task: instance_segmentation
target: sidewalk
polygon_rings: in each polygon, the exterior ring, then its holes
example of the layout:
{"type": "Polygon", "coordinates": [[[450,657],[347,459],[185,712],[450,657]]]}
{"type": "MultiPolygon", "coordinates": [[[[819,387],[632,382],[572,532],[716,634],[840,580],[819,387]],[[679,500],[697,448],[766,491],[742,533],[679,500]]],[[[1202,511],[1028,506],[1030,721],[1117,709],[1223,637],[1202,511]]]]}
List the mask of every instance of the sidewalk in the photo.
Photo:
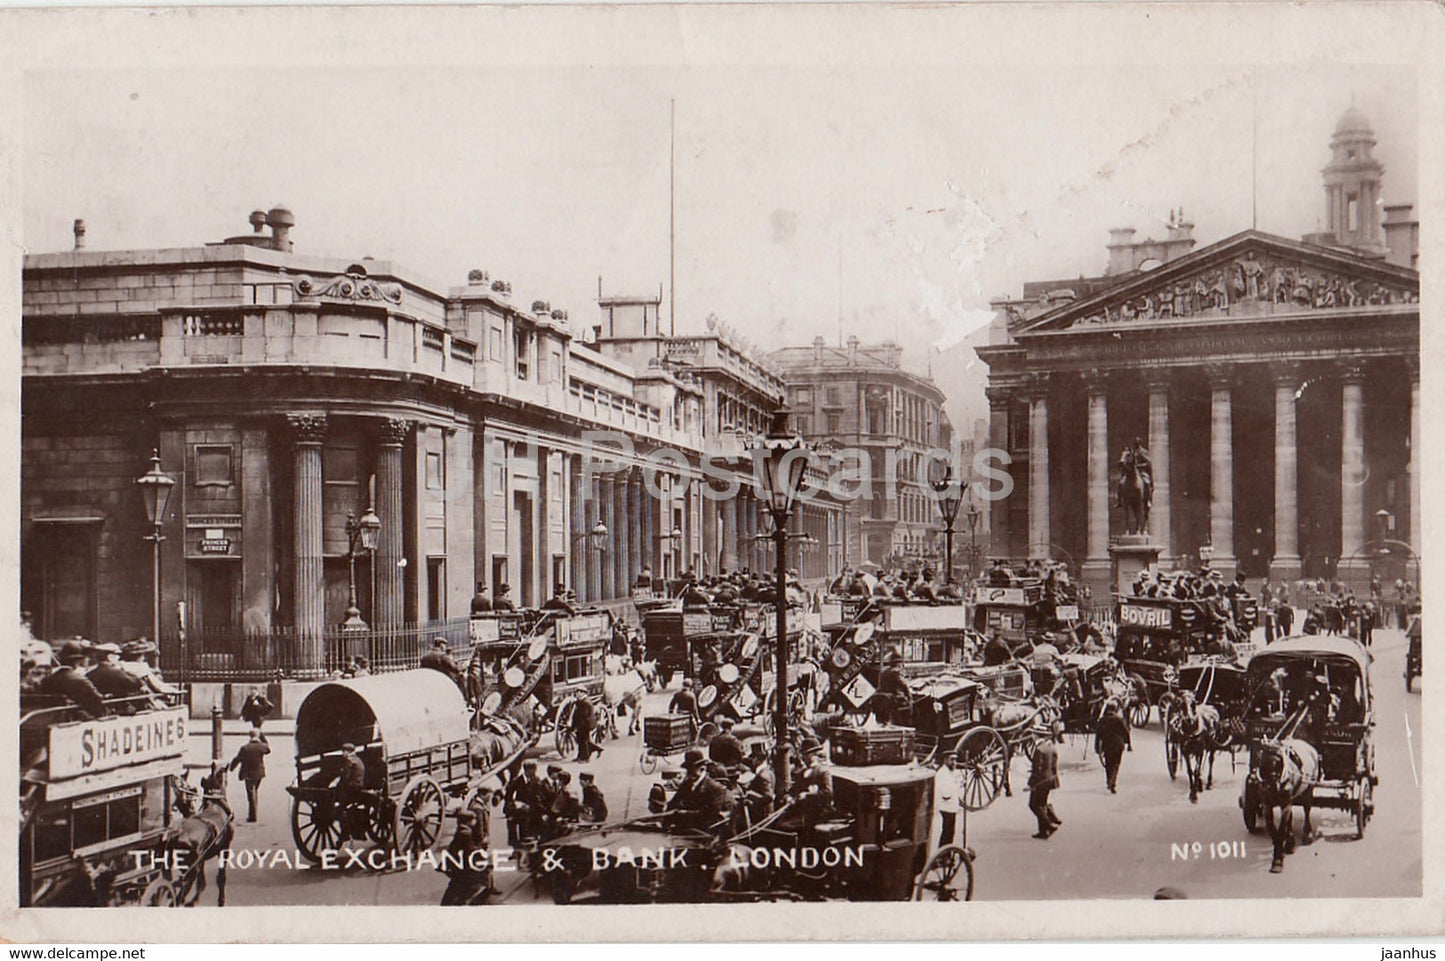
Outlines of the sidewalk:
{"type": "MultiPolygon", "coordinates": [[[[295,733],[295,721],[290,718],[268,719],[262,727],[267,736],[282,736],[293,737],[295,733]]],[[[247,737],[251,728],[250,724],[237,719],[227,719],[222,722],[222,734],[227,737],[247,737]]],[[[210,737],[212,732],[211,724],[208,719],[193,719],[188,733],[192,737],[210,737]]]]}

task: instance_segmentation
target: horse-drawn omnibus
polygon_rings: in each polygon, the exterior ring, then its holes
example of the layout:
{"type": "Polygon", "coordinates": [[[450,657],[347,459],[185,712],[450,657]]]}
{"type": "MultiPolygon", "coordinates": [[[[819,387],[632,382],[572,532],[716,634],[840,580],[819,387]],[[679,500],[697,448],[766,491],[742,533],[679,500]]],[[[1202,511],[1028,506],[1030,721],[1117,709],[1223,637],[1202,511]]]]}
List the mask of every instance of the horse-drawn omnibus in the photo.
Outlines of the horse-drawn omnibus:
{"type": "Polygon", "coordinates": [[[178,702],[145,703],[136,714],[91,718],[64,699],[25,695],[20,719],[19,904],[23,907],[173,905],[178,902],[177,880],[172,874],[175,859],[167,856],[167,832],[175,821],[188,738],[188,710],[178,702]]]}
{"type": "Polygon", "coordinates": [[[296,712],[296,783],[286,788],[293,798],[290,824],[300,854],[317,864],[349,840],[368,840],[392,855],[417,855],[438,845],[450,806],[481,807],[498,774],[517,763],[537,737],[503,717],[482,719],[474,732],[471,713],[459,687],[445,674],[428,668],[323,683],[307,695],[296,712]],[[365,769],[361,789],[349,793],[341,785],[343,746],[351,744],[365,769]]]}
{"type": "Polygon", "coordinates": [[[927,676],[977,660],[981,653],[983,637],[968,629],[964,606],[958,603],[937,605],[919,603],[884,602],[850,604],[846,601],[841,608],[842,620],[821,625],[833,648],[861,623],[871,623],[879,650],[895,652],[901,659],[902,669],[906,676],[927,676]]]}
{"type": "Polygon", "coordinates": [[[1310,810],[1314,807],[1341,809],[1353,815],[1355,838],[1362,838],[1374,808],[1373,790],[1377,783],[1372,732],[1375,723],[1369,669],[1371,654],[1355,640],[1343,637],[1298,636],[1271,644],[1253,657],[1246,668],[1250,695],[1244,716],[1250,748],[1250,768],[1239,801],[1246,827],[1253,834],[1264,822],[1274,841],[1274,873],[1282,869],[1285,854],[1293,848],[1292,807],[1304,807],[1304,836],[1311,838],[1310,810]]]}
{"type": "Polygon", "coordinates": [[[577,747],[571,715],[582,698],[596,706],[597,727],[593,737],[616,736],[615,715],[604,707],[605,656],[615,628],[611,613],[601,610],[585,610],[570,614],[564,611],[506,612],[474,615],[469,622],[469,635],[474,655],[482,658],[492,679],[479,700],[484,715],[507,715],[540,734],[552,733],[558,753],[568,757],[577,747]]]}

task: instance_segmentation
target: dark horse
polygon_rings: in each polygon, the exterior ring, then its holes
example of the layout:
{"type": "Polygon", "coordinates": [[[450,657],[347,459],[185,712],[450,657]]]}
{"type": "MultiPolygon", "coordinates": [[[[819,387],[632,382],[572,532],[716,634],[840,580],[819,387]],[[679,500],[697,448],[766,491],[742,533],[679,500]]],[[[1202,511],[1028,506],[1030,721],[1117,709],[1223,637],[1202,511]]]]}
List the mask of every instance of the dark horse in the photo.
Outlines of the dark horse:
{"type": "Polygon", "coordinates": [[[234,816],[224,797],[226,772],[221,769],[202,779],[200,790],[192,789],[181,781],[176,806],[184,818],[168,830],[165,839],[166,850],[172,857],[171,864],[181,864],[181,879],[177,886],[177,902],[194,907],[206,887],[205,862],[219,857],[216,877],[218,893],[217,906],[224,906],[227,877],[227,857],[223,856],[229,850],[234,839],[234,816]],[[192,879],[190,872],[194,872],[195,887],[188,901],[185,896],[192,879]]]}
{"type": "Polygon", "coordinates": [[[1178,742],[1180,751],[1190,783],[1190,802],[1197,803],[1200,792],[1212,788],[1214,754],[1218,750],[1221,722],[1221,716],[1217,708],[1208,704],[1198,704],[1192,691],[1184,690],[1171,706],[1168,715],[1169,737],[1178,742]],[[1208,774],[1206,779],[1204,772],[1206,752],[1208,756],[1208,774]]]}
{"type": "Polygon", "coordinates": [[[1300,739],[1264,739],[1255,750],[1255,769],[1250,773],[1258,782],[1260,803],[1264,811],[1266,825],[1273,842],[1273,858],[1270,873],[1282,873],[1285,855],[1295,849],[1293,830],[1293,807],[1297,804],[1303,807],[1304,817],[1300,844],[1308,845],[1314,839],[1310,819],[1313,789],[1320,779],[1320,757],[1314,747],[1300,739]]]}
{"type": "Polygon", "coordinates": [[[1141,474],[1133,449],[1126,449],[1120,459],[1120,479],[1118,489],[1118,503],[1131,519],[1128,534],[1144,534],[1147,529],[1152,497],[1152,485],[1147,475],[1141,474]]]}

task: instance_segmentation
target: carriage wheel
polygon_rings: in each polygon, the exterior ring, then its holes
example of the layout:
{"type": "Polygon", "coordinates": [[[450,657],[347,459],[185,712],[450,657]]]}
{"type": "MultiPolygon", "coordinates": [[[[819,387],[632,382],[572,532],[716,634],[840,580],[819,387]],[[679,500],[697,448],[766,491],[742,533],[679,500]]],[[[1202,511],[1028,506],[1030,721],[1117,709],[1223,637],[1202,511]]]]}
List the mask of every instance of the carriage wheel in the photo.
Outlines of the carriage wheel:
{"type": "Polygon", "coordinates": [[[336,850],[340,847],[343,833],[343,821],[339,805],[331,798],[316,800],[298,797],[292,799],[291,820],[292,834],[298,849],[311,863],[320,863],[322,851],[336,850]]]}
{"type": "Polygon", "coordinates": [[[1355,807],[1355,838],[1361,840],[1364,836],[1367,823],[1372,813],[1373,806],[1371,781],[1368,775],[1361,775],[1357,780],[1355,807]]]}
{"type": "Polygon", "coordinates": [[[1243,818],[1247,831],[1252,834],[1258,834],[1262,829],[1260,822],[1261,810],[1257,787],[1252,780],[1248,780],[1245,785],[1241,803],[1243,818]]]}
{"type": "Polygon", "coordinates": [[[389,846],[392,836],[394,812],[388,810],[390,805],[389,800],[369,806],[367,813],[367,820],[366,827],[368,836],[376,843],[384,847],[389,846]]]}
{"type": "Polygon", "coordinates": [[[950,844],[938,850],[916,880],[913,892],[913,901],[933,900],[938,901],[971,901],[974,883],[974,875],[971,856],[965,849],[950,844]]]}
{"type": "Polygon", "coordinates": [[[392,839],[393,849],[399,853],[419,853],[433,848],[439,840],[445,811],[445,801],[440,787],[431,777],[423,776],[413,780],[406,786],[396,806],[392,839]]]}
{"type": "Polygon", "coordinates": [[[959,743],[957,750],[959,766],[963,773],[963,802],[968,811],[978,811],[990,805],[1004,784],[1008,754],[1007,744],[998,732],[988,727],[980,727],[970,731],[959,743]]]}
{"type": "Polygon", "coordinates": [[[156,878],[145,888],[140,897],[139,903],[143,906],[154,907],[175,907],[178,901],[175,889],[172,884],[163,878],[156,878]]]}
{"type": "Polygon", "coordinates": [[[1162,725],[1167,725],[1167,717],[1170,711],[1172,711],[1178,699],[1178,695],[1171,691],[1165,691],[1160,694],[1156,702],[1156,709],[1162,725]]]}
{"type": "Polygon", "coordinates": [[[1131,727],[1141,729],[1148,724],[1150,713],[1150,704],[1147,685],[1143,678],[1137,674],[1131,674],[1129,678],[1130,691],[1128,704],[1126,708],[1126,716],[1131,727]]]}
{"type": "Polygon", "coordinates": [[[650,749],[645,749],[642,753],[639,761],[639,765],[642,773],[649,776],[657,770],[658,764],[658,757],[650,749]]]}
{"type": "Polygon", "coordinates": [[[557,709],[555,720],[554,743],[557,751],[562,758],[567,758],[575,754],[577,749],[577,742],[571,726],[572,714],[576,703],[572,700],[568,700],[557,709]]]}

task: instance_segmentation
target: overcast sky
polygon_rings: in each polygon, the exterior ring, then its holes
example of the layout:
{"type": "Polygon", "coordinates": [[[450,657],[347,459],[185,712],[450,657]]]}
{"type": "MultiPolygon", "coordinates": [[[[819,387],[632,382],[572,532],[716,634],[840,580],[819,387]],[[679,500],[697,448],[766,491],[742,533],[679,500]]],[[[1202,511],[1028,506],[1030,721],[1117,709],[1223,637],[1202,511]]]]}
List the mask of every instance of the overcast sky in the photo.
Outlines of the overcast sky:
{"type": "Polygon", "coordinates": [[[283,202],[296,213],[295,250],[351,260],[370,254],[443,286],[461,284],[473,266],[512,281],[518,302],[544,298],[590,324],[599,275],[606,293],[656,292],[669,278],[669,102],[676,102],[676,328],[699,331],[709,313],[743,330],[763,349],[856,333],[867,342],[896,337],[920,366],[932,361],[957,423],[981,413],[983,370],[966,347],[930,356],[978,325],[991,298],[1018,293],[1024,281],[1102,272],[1108,228],[1127,225],[1160,237],[1170,208],[1183,207],[1203,244],[1251,227],[1253,179],[1260,229],[1292,237],[1317,229],[1325,207],[1320,175],[1333,125],[1353,101],[1374,123],[1387,203],[1417,201],[1417,74],[1408,62],[1343,64],[1318,57],[1284,66],[1260,55],[1278,43],[1324,43],[1318,21],[1238,20],[1240,33],[1180,18],[1127,44],[1114,31],[1078,48],[1068,25],[944,9],[923,20],[858,10],[824,19],[825,7],[749,42],[749,7],[728,12],[726,57],[679,26],[675,10],[634,9],[589,52],[586,23],[562,10],[517,20],[457,23],[414,10],[405,15],[444,37],[464,28],[475,56],[375,56],[376,27],[349,53],[346,30],[276,29],[259,10],[240,20],[198,10],[191,22],[158,25],[174,48],[107,44],[97,62],[72,53],[49,61],[71,67],[26,73],[22,117],[23,246],[32,253],[69,249],[73,219],[85,218],[92,249],[188,246],[248,231],[247,213],[283,202]],[[507,56],[502,48],[546,51],[547,28],[558,28],[558,56],[507,56]],[[795,30],[815,55],[792,57],[778,48],[795,30]],[[988,64],[969,54],[996,43],[1007,54],[988,64]],[[954,58],[939,34],[965,38],[954,58]],[[235,53],[249,41],[257,63],[235,53]],[[295,55],[312,43],[325,57],[295,55]],[[829,37],[803,33],[828,22],[829,37]]]}

